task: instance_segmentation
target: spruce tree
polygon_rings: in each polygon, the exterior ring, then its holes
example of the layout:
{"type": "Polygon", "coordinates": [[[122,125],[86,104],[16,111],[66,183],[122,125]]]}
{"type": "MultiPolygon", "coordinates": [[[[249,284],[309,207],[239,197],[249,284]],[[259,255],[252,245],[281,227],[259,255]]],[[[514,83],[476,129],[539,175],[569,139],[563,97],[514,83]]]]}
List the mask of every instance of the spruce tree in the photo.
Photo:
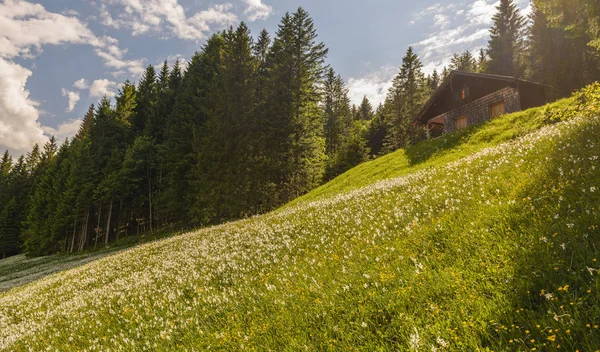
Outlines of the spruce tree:
{"type": "Polygon", "coordinates": [[[441,77],[436,69],[435,68],[432,74],[429,86],[431,92],[435,92],[438,88],[441,83],[442,77],[441,77]]]}
{"type": "Polygon", "coordinates": [[[490,31],[491,36],[488,49],[489,62],[488,64],[487,73],[509,76],[522,77],[524,72],[522,63],[523,43],[525,24],[525,20],[513,0],[500,0],[496,13],[493,18],[493,25],[490,31]]]}
{"type": "Polygon", "coordinates": [[[324,100],[325,126],[326,152],[329,157],[333,156],[342,146],[348,138],[353,117],[350,110],[350,102],[348,96],[348,90],[345,85],[341,76],[335,74],[334,70],[330,68],[325,75],[324,86],[324,100]]]}
{"type": "Polygon", "coordinates": [[[484,73],[488,71],[488,56],[486,52],[482,47],[479,52],[479,55],[477,61],[477,72],[480,73],[484,73]]]}
{"type": "Polygon", "coordinates": [[[470,51],[466,50],[464,53],[458,54],[454,54],[451,60],[450,66],[451,70],[455,71],[466,72],[475,72],[477,68],[477,63],[475,58],[470,51]]]}
{"type": "Polygon", "coordinates": [[[360,118],[362,120],[369,121],[373,118],[374,114],[373,107],[366,95],[363,98],[363,99],[359,108],[360,118]]]}
{"type": "Polygon", "coordinates": [[[270,52],[269,73],[270,86],[269,93],[270,108],[268,113],[272,119],[271,127],[268,131],[270,143],[270,157],[275,159],[272,183],[282,186],[278,202],[283,203],[306,192],[319,184],[324,170],[325,152],[325,142],[323,136],[323,114],[319,105],[321,98],[320,86],[325,69],[324,61],[328,51],[323,43],[317,41],[317,34],[313,21],[302,7],[294,15],[287,14],[283,17],[270,52]]]}
{"type": "Polygon", "coordinates": [[[428,97],[429,93],[429,89],[422,70],[422,65],[416,53],[409,47],[404,58],[399,74],[394,78],[392,86],[386,98],[385,107],[387,117],[390,127],[387,134],[385,144],[385,150],[388,152],[404,147],[409,143],[411,135],[411,122],[428,97]]]}
{"type": "Polygon", "coordinates": [[[156,73],[153,66],[149,64],[141,80],[138,84],[137,91],[137,104],[135,114],[132,121],[132,125],[134,136],[138,136],[142,134],[149,120],[154,116],[157,102],[158,87],[156,73]]]}

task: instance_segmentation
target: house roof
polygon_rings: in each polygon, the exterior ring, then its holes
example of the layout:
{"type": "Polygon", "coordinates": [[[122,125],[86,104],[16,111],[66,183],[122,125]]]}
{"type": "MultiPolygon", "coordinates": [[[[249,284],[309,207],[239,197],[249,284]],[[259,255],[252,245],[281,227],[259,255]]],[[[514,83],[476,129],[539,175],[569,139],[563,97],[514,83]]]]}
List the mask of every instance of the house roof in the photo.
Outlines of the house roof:
{"type": "Polygon", "coordinates": [[[455,76],[461,76],[479,78],[483,78],[487,79],[505,81],[513,83],[524,83],[537,85],[546,87],[551,88],[550,86],[509,76],[504,76],[500,75],[479,73],[474,73],[459,71],[452,71],[444,80],[416,116],[413,122],[413,126],[417,124],[420,120],[427,112],[431,106],[448,85],[450,84],[455,76]]]}

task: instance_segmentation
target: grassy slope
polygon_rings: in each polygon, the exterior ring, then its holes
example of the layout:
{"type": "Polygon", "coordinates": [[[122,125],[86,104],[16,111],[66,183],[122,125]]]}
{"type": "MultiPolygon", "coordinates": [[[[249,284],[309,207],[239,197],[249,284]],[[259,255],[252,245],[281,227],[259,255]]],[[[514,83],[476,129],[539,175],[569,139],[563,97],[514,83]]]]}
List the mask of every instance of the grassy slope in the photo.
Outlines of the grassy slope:
{"type": "Polygon", "coordinates": [[[70,255],[62,254],[53,255],[42,257],[29,258],[24,255],[15,256],[0,260],[0,292],[6,291],[14,287],[20,286],[58,272],[77,267],[87,263],[129,248],[145,243],[159,240],[169,236],[176,235],[171,231],[165,229],[160,231],[156,231],[154,235],[132,236],[122,238],[118,241],[111,243],[109,247],[102,247],[96,250],[91,249],[86,251],[70,255]]]}
{"type": "MultiPolygon", "coordinates": [[[[61,350],[121,350],[223,349],[230,350],[406,350],[411,348],[449,350],[554,350],[591,350],[600,345],[600,307],[597,250],[600,240],[600,146],[599,91],[595,91],[595,104],[586,106],[587,119],[577,118],[541,128],[545,115],[541,109],[506,116],[482,126],[390,155],[359,167],[277,212],[141,246],[0,294],[0,346],[13,350],[41,350],[50,345],[61,350]]],[[[575,101],[564,101],[553,107],[568,106],[575,101]]]]}

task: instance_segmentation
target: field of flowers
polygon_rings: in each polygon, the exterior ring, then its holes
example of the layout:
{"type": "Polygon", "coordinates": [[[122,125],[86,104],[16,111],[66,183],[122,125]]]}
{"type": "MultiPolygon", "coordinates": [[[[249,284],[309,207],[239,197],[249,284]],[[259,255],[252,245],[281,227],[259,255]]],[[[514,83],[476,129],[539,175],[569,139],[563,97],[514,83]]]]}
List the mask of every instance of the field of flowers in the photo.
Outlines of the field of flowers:
{"type": "MultiPolygon", "coordinates": [[[[140,246],[37,281],[0,294],[0,349],[15,351],[261,350],[469,351],[482,350],[594,351],[600,348],[600,256],[600,86],[592,86],[568,102],[545,108],[539,120],[520,123],[538,128],[505,138],[506,142],[485,148],[494,138],[483,138],[477,152],[442,157],[436,164],[426,160],[443,149],[416,155],[399,177],[388,178],[358,187],[344,186],[345,192],[309,197],[273,213],[140,246]]],[[[528,113],[498,119],[528,119],[528,113]]],[[[397,152],[403,158],[408,151],[397,152]]]]}

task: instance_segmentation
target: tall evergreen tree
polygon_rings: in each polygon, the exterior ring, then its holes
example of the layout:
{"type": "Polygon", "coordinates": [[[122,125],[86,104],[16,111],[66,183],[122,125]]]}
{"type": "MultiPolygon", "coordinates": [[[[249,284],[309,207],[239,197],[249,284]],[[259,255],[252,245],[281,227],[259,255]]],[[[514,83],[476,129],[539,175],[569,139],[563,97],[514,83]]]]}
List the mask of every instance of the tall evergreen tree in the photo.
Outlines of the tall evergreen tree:
{"type": "Polygon", "coordinates": [[[525,20],[513,0],[500,0],[496,13],[493,18],[493,25],[490,31],[491,37],[489,44],[488,51],[489,61],[487,71],[489,73],[509,76],[522,77],[524,72],[522,63],[523,43],[525,24],[525,20]]]}
{"type": "Polygon", "coordinates": [[[162,199],[165,215],[173,222],[185,222],[190,221],[189,211],[195,209],[193,205],[197,200],[191,189],[194,165],[197,165],[197,157],[195,147],[199,128],[205,125],[218,99],[218,88],[215,83],[221,65],[224,38],[221,32],[212,36],[201,50],[194,55],[182,80],[174,107],[169,117],[166,129],[166,137],[162,147],[162,165],[166,171],[164,183],[166,183],[162,199]]]}
{"type": "Polygon", "coordinates": [[[350,102],[348,96],[348,90],[345,85],[341,76],[335,74],[335,71],[330,67],[325,75],[324,86],[324,100],[325,126],[326,152],[329,157],[333,156],[342,146],[348,138],[353,118],[350,108],[350,102]]]}
{"type": "Polygon", "coordinates": [[[369,121],[373,118],[374,114],[373,107],[366,95],[363,98],[363,99],[359,108],[360,115],[360,119],[362,120],[369,121]]]}
{"type": "Polygon", "coordinates": [[[413,49],[409,47],[404,58],[399,74],[395,77],[385,102],[386,113],[390,127],[386,137],[385,147],[386,151],[392,151],[405,146],[410,142],[410,125],[413,119],[429,95],[429,89],[422,70],[422,64],[413,49]]]}
{"type": "Polygon", "coordinates": [[[278,203],[282,203],[300,195],[319,184],[324,170],[325,152],[325,144],[323,136],[323,115],[319,103],[321,99],[320,87],[324,71],[324,60],[328,51],[323,43],[317,41],[317,34],[313,21],[304,9],[300,8],[293,15],[287,14],[283,17],[269,55],[270,59],[269,76],[270,85],[268,89],[270,105],[268,114],[273,118],[268,129],[270,156],[273,160],[272,183],[283,186],[281,190],[278,203]]]}
{"type": "Polygon", "coordinates": [[[141,80],[138,84],[137,91],[137,104],[135,114],[132,121],[132,127],[135,136],[139,136],[144,131],[149,120],[153,118],[156,114],[155,110],[158,98],[158,86],[156,72],[153,66],[149,64],[141,80]]]}
{"type": "Polygon", "coordinates": [[[484,73],[488,71],[488,57],[487,53],[485,49],[481,48],[479,52],[479,55],[477,61],[477,72],[480,73],[484,73]]]}

